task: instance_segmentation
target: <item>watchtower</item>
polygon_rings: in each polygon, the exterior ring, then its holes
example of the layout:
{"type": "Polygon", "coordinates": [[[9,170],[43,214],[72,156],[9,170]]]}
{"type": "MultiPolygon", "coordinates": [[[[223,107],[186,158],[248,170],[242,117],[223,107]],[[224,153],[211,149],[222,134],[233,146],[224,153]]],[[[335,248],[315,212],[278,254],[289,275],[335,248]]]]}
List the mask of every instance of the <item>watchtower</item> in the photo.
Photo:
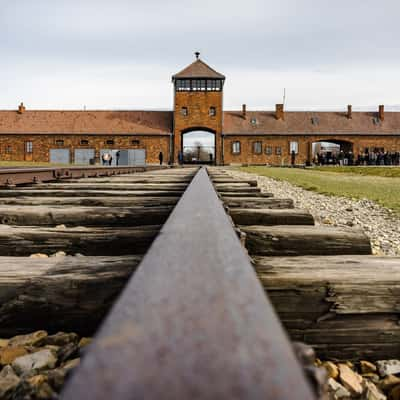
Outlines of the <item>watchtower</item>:
{"type": "Polygon", "coordinates": [[[174,85],[174,142],[173,159],[175,163],[178,162],[178,155],[181,151],[185,158],[185,162],[189,162],[193,159],[197,162],[202,162],[206,161],[215,164],[222,164],[222,141],[221,137],[222,131],[223,103],[223,88],[225,80],[224,76],[213,69],[199,58],[200,53],[195,52],[196,60],[187,67],[172,77],[172,81],[174,85]],[[207,139],[207,146],[204,146],[207,160],[204,160],[204,151],[197,156],[189,157],[188,148],[191,146],[185,146],[184,139],[186,133],[200,132],[199,137],[201,137],[201,131],[205,135],[212,134],[213,148],[211,151],[210,141],[211,137],[207,139]]]}

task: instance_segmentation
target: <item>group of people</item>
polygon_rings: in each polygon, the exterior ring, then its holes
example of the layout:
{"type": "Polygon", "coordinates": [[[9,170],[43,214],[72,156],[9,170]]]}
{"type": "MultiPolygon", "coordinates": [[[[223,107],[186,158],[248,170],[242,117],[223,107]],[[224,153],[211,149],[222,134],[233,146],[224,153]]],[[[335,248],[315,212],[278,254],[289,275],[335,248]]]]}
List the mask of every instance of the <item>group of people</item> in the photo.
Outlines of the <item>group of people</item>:
{"type": "Polygon", "coordinates": [[[356,155],[352,151],[347,152],[341,151],[338,153],[317,153],[314,158],[313,162],[317,165],[338,165],[343,166],[350,165],[400,165],[400,151],[393,152],[383,151],[375,151],[360,153],[356,155]]]}
{"type": "MultiPolygon", "coordinates": [[[[101,158],[102,160],[102,165],[104,166],[108,165],[111,166],[112,164],[113,158],[111,153],[107,152],[105,153],[103,153],[101,158]]],[[[115,155],[116,159],[116,163],[117,167],[119,165],[120,151],[118,150],[115,155]]]]}

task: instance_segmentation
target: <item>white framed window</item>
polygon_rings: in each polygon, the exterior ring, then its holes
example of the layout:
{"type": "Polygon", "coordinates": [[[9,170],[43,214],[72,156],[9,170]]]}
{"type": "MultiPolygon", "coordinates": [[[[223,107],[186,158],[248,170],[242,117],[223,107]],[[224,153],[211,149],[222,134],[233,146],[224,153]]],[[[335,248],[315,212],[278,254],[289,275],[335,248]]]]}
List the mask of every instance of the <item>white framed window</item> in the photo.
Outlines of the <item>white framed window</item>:
{"type": "Polygon", "coordinates": [[[232,143],[232,153],[235,154],[239,154],[241,150],[240,147],[240,142],[238,141],[236,141],[232,143]]]}
{"type": "Polygon", "coordinates": [[[25,149],[26,153],[32,153],[33,151],[33,143],[31,141],[27,141],[26,143],[25,141],[25,149]]]}
{"type": "Polygon", "coordinates": [[[290,143],[289,150],[290,148],[290,153],[291,155],[294,150],[295,154],[298,154],[298,142],[296,141],[291,141],[290,143]]]}
{"type": "Polygon", "coordinates": [[[258,141],[253,143],[253,153],[256,154],[261,154],[262,152],[262,142],[258,141]]]}

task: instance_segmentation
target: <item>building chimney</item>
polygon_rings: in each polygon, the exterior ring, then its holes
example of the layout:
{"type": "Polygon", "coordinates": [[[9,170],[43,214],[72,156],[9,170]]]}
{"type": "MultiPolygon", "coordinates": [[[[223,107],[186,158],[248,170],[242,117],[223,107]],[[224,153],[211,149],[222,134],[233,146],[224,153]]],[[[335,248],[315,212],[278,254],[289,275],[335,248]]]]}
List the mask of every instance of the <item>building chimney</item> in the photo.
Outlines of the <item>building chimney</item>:
{"type": "Polygon", "coordinates": [[[379,105],[379,118],[382,122],[384,119],[384,105],[379,105]]]}
{"type": "Polygon", "coordinates": [[[352,119],[352,105],[348,105],[347,108],[347,117],[348,119],[352,119]]]}
{"type": "Polygon", "coordinates": [[[276,104],[276,111],[275,115],[277,120],[284,120],[284,104],[276,104]]]}
{"type": "Polygon", "coordinates": [[[22,101],[18,108],[18,113],[20,114],[24,113],[26,109],[23,103],[22,101]]]}
{"type": "Polygon", "coordinates": [[[247,114],[246,108],[246,104],[243,104],[242,107],[242,116],[245,120],[246,118],[246,112],[247,114]]]}

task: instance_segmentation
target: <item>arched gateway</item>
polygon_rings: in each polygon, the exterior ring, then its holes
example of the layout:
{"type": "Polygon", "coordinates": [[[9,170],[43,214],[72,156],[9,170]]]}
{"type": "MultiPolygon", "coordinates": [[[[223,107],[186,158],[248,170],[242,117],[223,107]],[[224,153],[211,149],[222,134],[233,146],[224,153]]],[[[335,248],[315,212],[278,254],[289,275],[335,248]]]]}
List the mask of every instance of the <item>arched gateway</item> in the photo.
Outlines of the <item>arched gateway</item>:
{"type": "Polygon", "coordinates": [[[215,164],[215,132],[211,131],[207,129],[194,129],[182,133],[182,141],[183,163],[188,164],[208,164],[212,165],[215,164]]]}
{"type": "Polygon", "coordinates": [[[186,68],[172,77],[174,85],[174,121],[173,162],[178,163],[179,154],[182,154],[184,163],[210,163],[219,165],[223,163],[222,154],[222,143],[223,89],[225,77],[210,67],[197,57],[200,55],[196,52],[196,60],[186,68]]]}

